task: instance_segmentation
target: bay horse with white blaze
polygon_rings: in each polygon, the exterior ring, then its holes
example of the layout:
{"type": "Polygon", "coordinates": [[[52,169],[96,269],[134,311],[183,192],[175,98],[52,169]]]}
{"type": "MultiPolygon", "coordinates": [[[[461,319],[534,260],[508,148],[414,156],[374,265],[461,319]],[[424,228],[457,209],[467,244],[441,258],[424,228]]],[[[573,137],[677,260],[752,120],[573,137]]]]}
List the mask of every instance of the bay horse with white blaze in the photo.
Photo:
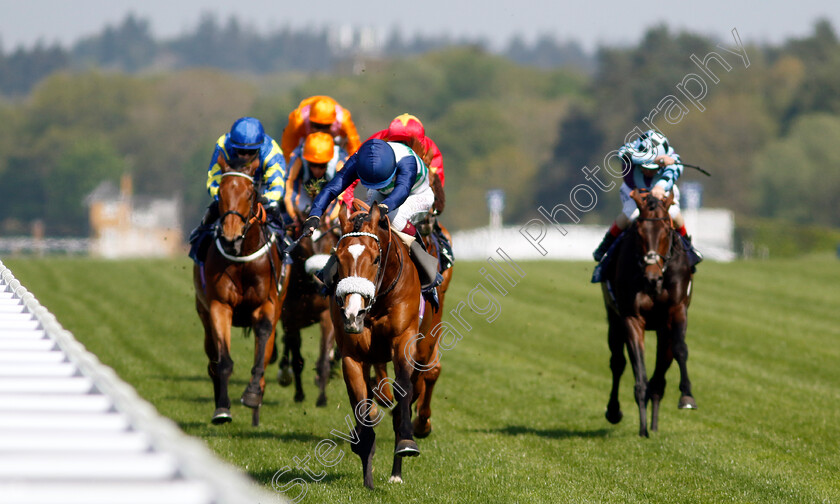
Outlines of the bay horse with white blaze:
{"type": "Polygon", "coordinates": [[[255,338],[255,353],[251,379],[241,398],[242,404],[252,409],[252,425],[259,425],[259,410],[265,390],[264,373],[274,349],[275,327],[280,317],[287,277],[274,235],[265,225],[266,213],[260,202],[260,177],[255,175],[260,163],[256,160],[241,167],[233,168],[219,155],[219,163],[222,168],[218,197],[220,217],[217,225],[214,243],[209,249],[203,266],[194,266],[194,280],[196,309],[205,329],[205,352],[209,360],[208,371],[214,386],[215,411],[211,420],[215,425],[232,421],[228,384],[234,365],[230,352],[232,326],[248,328],[253,331],[255,338]]]}
{"type": "Polygon", "coordinates": [[[679,235],[673,227],[668,210],[673,201],[673,194],[669,193],[664,201],[644,192],[634,190],[631,194],[641,212],[615,249],[615,256],[608,265],[601,285],[609,325],[608,341],[611,354],[612,388],[605,416],[613,424],[623,419],[618,396],[619,381],[627,363],[623,348],[627,348],[635,378],[635,400],[638,406],[640,419],[639,436],[648,437],[646,406],[649,400],[652,404],[651,430],[657,431],[659,407],[666,385],[665,375],[673,360],[678,361],[681,377],[679,386],[681,396],[677,407],[681,409],[693,409],[697,407],[692,394],[687,369],[688,350],[686,342],[687,313],[691,298],[692,274],[690,263],[679,235]],[[655,330],[657,334],[657,348],[656,365],[653,375],[648,382],[644,359],[646,330],[655,330]]]}
{"type": "MultiPolygon", "coordinates": [[[[386,222],[381,227],[379,206],[374,205],[369,212],[362,210],[352,213],[343,205],[339,214],[342,235],[335,252],[338,268],[335,294],[331,299],[331,313],[342,361],[343,375],[356,421],[353,436],[352,450],[361,458],[365,486],[373,489],[372,464],[375,448],[375,433],[373,428],[385,415],[372,401],[372,395],[379,392],[370,388],[366,374],[370,366],[391,361],[394,367],[395,379],[392,384],[397,392],[396,406],[393,411],[393,427],[395,434],[395,446],[391,482],[402,482],[402,457],[419,455],[419,449],[413,438],[410,404],[416,398],[414,391],[418,374],[412,368],[417,356],[416,352],[421,296],[421,285],[417,270],[410,257],[408,247],[386,222]]],[[[361,206],[357,200],[353,206],[361,206]]]]}

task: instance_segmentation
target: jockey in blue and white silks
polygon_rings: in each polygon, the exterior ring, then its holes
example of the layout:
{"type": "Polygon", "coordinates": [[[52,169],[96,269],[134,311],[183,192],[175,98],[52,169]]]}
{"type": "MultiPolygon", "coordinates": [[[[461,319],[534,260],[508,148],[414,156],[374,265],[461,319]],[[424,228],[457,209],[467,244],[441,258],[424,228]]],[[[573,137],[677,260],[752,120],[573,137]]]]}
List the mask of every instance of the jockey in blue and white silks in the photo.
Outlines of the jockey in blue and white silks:
{"type": "MultiPolygon", "coordinates": [[[[392,229],[414,236],[416,231],[409,220],[415,214],[428,212],[434,203],[434,194],[429,184],[429,171],[425,164],[415,152],[404,144],[369,138],[348,160],[344,167],[321,191],[315,199],[310,214],[303,227],[305,234],[310,234],[316,229],[327,206],[357,179],[368,189],[368,204],[379,206],[381,215],[387,215],[390,220],[392,229]]],[[[406,238],[410,256],[417,267],[424,296],[437,308],[436,286],[443,280],[437,270],[439,261],[425,251],[420,239],[406,238]]],[[[329,261],[321,277],[329,288],[332,284],[334,273],[330,269],[329,261]]]]}
{"type": "Polygon", "coordinates": [[[357,179],[368,189],[367,199],[369,204],[377,204],[387,213],[393,229],[414,235],[414,231],[408,219],[416,213],[428,212],[434,202],[434,194],[429,184],[429,171],[425,164],[415,152],[402,143],[370,139],[364,143],[357,153],[350,157],[344,167],[331,182],[326,185],[314,202],[309,218],[320,217],[328,204],[357,179]]]}

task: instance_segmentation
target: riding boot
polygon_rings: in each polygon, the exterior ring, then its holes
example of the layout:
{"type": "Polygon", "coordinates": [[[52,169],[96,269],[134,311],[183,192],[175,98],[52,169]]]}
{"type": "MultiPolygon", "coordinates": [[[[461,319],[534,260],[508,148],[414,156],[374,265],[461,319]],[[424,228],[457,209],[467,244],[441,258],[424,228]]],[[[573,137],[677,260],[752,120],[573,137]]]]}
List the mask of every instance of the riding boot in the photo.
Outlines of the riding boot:
{"type": "Polygon", "coordinates": [[[695,269],[695,265],[699,263],[703,260],[703,255],[693,246],[692,237],[688,235],[682,236],[681,234],[681,240],[685,248],[686,252],[688,256],[689,262],[693,273],[695,269]]]}
{"type": "Polygon", "coordinates": [[[189,242],[191,246],[189,256],[198,264],[203,264],[210,243],[204,238],[209,237],[212,228],[219,217],[218,200],[213,200],[208,206],[200,224],[190,232],[189,242]]]}
{"type": "Polygon", "coordinates": [[[454,256],[451,244],[442,231],[436,221],[433,230],[433,238],[437,240],[439,252],[440,267],[440,271],[445,271],[453,265],[454,261],[454,256]]]}
{"type": "Polygon", "coordinates": [[[439,301],[436,287],[442,283],[443,279],[442,275],[438,272],[438,262],[437,258],[428,253],[422,243],[422,240],[414,240],[411,244],[409,250],[409,255],[417,269],[421,285],[421,292],[426,300],[431,303],[436,312],[439,307],[439,301]]]}
{"type": "Polygon", "coordinates": [[[603,239],[599,245],[593,253],[593,257],[596,262],[600,262],[611,246],[615,241],[617,237],[615,236],[608,230],[603,239]]]}

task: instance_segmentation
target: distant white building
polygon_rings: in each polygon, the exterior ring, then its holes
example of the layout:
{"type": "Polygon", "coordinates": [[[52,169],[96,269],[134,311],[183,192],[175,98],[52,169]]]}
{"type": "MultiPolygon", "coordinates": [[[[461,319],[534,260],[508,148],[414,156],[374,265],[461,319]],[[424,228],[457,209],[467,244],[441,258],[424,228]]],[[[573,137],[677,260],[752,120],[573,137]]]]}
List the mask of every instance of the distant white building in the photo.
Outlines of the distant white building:
{"type": "Polygon", "coordinates": [[[169,199],[134,196],[132,178],[128,175],[123,175],[118,189],[114,183],[107,181],[102,183],[85,199],[90,208],[91,241],[90,252],[92,256],[107,258],[151,257],[168,257],[183,254],[182,229],[180,221],[180,201],[174,197],[169,199]]]}
{"type": "MultiPolygon", "coordinates": [[[[453,249],[456,259],[483,260],[496,254],[496,249],[500,247],[513,259],[536,260],[592,260],[592,253],[598,246],[609,226],[574,225],[564,224],[565,236],[553,224],[538,220],[530,225],[508,226],[497,229],[481,228],[453,233],[453,249]]],[[[729,262],[736,258],[734,246],[734,214],[728,209],[687,209],[684,213],[686,224],[695,246],[708,260],[729,262]]]]}

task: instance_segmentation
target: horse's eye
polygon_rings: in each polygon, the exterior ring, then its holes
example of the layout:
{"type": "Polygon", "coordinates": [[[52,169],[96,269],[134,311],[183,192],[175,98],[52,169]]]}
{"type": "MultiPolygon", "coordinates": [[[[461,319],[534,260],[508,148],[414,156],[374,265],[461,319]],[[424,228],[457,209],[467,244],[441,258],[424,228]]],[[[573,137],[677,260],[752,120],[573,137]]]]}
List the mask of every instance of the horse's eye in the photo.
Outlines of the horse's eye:
{"type": "Polygon", "coordinates": [[[379,264],[380,260],[380,256],[378,256],[374,259],[373,264],[379,264]]]}

